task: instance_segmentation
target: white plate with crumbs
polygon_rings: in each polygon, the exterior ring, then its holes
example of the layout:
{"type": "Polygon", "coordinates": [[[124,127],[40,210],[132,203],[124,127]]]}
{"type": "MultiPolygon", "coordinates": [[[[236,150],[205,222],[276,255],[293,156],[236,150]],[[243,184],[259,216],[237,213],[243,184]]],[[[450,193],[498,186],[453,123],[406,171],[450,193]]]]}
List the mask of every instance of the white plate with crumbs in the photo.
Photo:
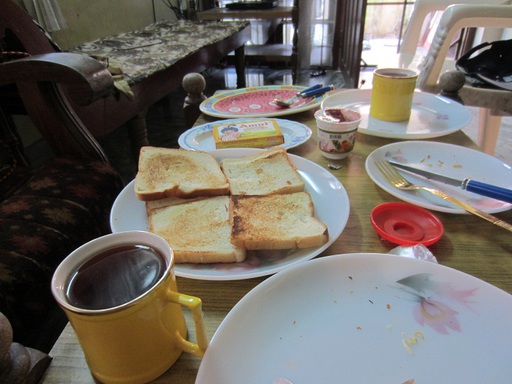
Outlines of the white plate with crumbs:
{"type": "Polygon", "coordinates": [[[411,116],[409,120],[398,122],[390,122],[377,119],[369,116],[371,96],[371,90],[353,90],[338,92],[328,96],[320,105],[323,109],[337,106],[356,110],[361,114],[362,119],[357,132],[373,136],[401,139],[422,139],[433,138],[448,135],[465,127],[472,120],[469,110],[463,105],[445,97],[425,92],[414,92],[411,116]]]}
{"type": "Polygon", "coordinates": [[[299,264],[268,278],[257,286],[236,304],[217,329],[201,362],[195,383],[252,384],[266,383],[272,384],[348,383],[352,384],[453,383],[475,384],[490,383],[509,383],[512,376],[510,357],[512,341],[512,296],[488,283],[456,270],[438,264],[386,254],[348,254],[323,257],[299,264]]]}
{"type": "MultiPolygon", "coordinates": [[[[310,248],[297,250],[249,252],[245,261],[240,263],[192,264],[175,264],[175,275],[183,277],[205,280],[238,280],[270,275],[282,270],[293,264],[313,258],[329,247],[341,234],[347,223],[350,209],[349,198],[342,184],[330,172],[318,165],[299,156],[289,154],[291,161],[305,182],[306,190],[311,195],[315,208],[315,216],[327,225],[329,234],[329,241],[321,247],[310,248]]],[[[130,230],[148,230],[148,222],[144,203],[136,198],[132,180],[121,192],[116,199],[111,210],[110,221],[112,233],[130,230]]],[[[243,157],[256,153],[262,149],[243,148],[245,149],[222,149],[209,152],[219,161],[226,158],[236,158],[243,157]]]]}
{"type": "MultiPolygon", "coordinates": [[[[396,188],[384,178],[375,165],[376,161],[389,158],[401,163],[445,175],[460,180],[470,178],[490,184],[512,189],[512,170],[511,166],[488,154],[465,147],[450,144],[426,141],[408,141],[389,144],[381,147],[372,152],[366,159],[366,170],[371,179],[380,187],[394,196],[404,201],[424,208],[442,212],[460,214],[468,212],[425,191],[404,191],[396,188]]],[[[398,171],[410,182],[420,185],[439,189],[488,213],[494,213],[506,211],[512,208],[512,204],[466,191],[460,188],[420,177],[404,171],[398,171]]]]}
{"type": "MultiPolygon", "coordinates": [[[[194,150],[211,151],[216,149],[213,134],[213,126],[219,124],[236,123],[250,120],[246,118],[240,119],[232,119],[216,121],[204,124],[190,129],[186,131],[180,136],[178,141],[181,148],[185,149],[194,150]]],[[[310,128],[303,124],[294,121],[282,119],[272,119],[276,121],[284,137],[284,142],[281,146],[286,149],[293,148],[306,142],[311,138],[312,132],[310,128]]],[[[261,120],[270,120],[265,117],[260,119],[251,119],[256,121],[261,120]]]]}

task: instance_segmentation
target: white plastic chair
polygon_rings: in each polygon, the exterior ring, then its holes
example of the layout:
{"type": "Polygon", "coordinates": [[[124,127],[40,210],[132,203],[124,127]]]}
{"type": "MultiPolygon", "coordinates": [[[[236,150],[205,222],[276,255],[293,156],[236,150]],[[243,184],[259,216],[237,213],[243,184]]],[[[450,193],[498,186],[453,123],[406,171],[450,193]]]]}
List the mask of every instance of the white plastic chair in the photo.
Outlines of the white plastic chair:
{"type": "Polygon", "coordinates": [[[463,0],[459,1],[455,0],[415,0],[412,12],[400,46],[398,52],[398,63],[399,67],[406,68],[410,67],[413,62],[421,62],[421,58],[416,58],[416,54],[424,22],[429,14],[439,11],[444,11],[448,6],[458,4],[483,5],[496,5],[511,4],[511,0],[463,0]]]}
{"type": "MultiPolygon", "coordinates": [[[[442,16],[434,36],[432,44],[420,68],[417,86],[421,90],[433,93],[438,93],[440,88],[438,83],[450,44],[455,34],[463,28],[477,27],[488,28],[512,28],[512,5],[475,5],[461,4],[447,7],[442,16]]],[[[483,151],[490,154],[494,153],[502,117],[503,116],[512,114],[512,92],[504,90],[473,87],[467,84],[459,91],[459,95],[465,105],[480,107],[478,134],[478,143],[483,151]]]]}

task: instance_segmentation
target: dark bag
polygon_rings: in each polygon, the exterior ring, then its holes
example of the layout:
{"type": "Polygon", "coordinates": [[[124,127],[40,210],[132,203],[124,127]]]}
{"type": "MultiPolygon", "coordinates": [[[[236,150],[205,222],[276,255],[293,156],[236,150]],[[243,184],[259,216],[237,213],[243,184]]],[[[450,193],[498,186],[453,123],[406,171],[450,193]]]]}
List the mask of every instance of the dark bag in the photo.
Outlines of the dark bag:
{"type": "Polygon", "coordinates": [[[471,84],[475,86],[494,87],[512,91],[512,40],[507,40],[483,43],[471,49],[456,61],[456,68],[464,73],[471,84]]]}

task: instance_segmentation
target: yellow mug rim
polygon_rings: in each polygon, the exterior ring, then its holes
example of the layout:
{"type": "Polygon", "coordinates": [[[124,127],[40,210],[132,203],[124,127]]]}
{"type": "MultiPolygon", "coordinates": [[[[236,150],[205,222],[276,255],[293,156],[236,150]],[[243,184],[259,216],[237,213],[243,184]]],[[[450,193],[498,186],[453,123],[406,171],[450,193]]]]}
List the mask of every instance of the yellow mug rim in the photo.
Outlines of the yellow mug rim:
{"type": "Polygon", "coordinates": [[[394,79],[396,80],[413,79],[418,77],[419,73],[416,71],[411,69],[401,68],[381,68],[374,70],[374,75],[384,78],[394,79]],[[380,72],[387,72],[389,73],[392,72],[395,71],[395,74],[399,74],[401,76],[399,77],[395,76],[380,72]]]}
{"type": "Polygon", "coordinates": [[[84,244],[69,254],[59,265],[54,272],[51,283],[51,290],[54,297],[60,306],[73,313],[85,315],[101,315],[119,312],[133,306],[138,302],[152,293],[159,287],[163,280],[167,279],[174,264],[174,255],[172,250],[163,238],[150,232],[133,230],[135,231],[130,231],[108,234],[94,239],[84,244]],[[164,257],[166,264],[166,269],[158,281],[149,289],[142,294],[131,300],[117,306],[100,309],[87,309],[74,306],[66,299],[66,290],[69,283],[70,274],[97,254],[126,244],[136,244],[149,246],[156,249],[164,257]],[[164,249],[169,249],[170,253],[167,255],[164,249]],[[88,251],[92,246],[94,249],[88,251]]]}

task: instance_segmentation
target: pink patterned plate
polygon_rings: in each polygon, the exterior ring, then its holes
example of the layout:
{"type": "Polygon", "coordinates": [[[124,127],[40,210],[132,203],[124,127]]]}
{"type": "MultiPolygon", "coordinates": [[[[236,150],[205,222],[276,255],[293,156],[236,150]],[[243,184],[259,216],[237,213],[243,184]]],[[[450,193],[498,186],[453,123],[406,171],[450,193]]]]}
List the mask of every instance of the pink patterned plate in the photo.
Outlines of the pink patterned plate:
{"type": "Polygon", "coordinates": [[[325,95],[303,99],[298,101],[289,108],[280,107],[272,101],[277,98],[286,99],[291,98],[298,92],[306,88],[306,87],[294,85],[275,85],[271,86],[251,87],[227,91],[215,95],[205,100],[200,106],[200,110],[204,113],[211,116],[223,118],[244,117],[272,117],[288,115],[298,113],[318,107],[325,98],[325,95]]]}

